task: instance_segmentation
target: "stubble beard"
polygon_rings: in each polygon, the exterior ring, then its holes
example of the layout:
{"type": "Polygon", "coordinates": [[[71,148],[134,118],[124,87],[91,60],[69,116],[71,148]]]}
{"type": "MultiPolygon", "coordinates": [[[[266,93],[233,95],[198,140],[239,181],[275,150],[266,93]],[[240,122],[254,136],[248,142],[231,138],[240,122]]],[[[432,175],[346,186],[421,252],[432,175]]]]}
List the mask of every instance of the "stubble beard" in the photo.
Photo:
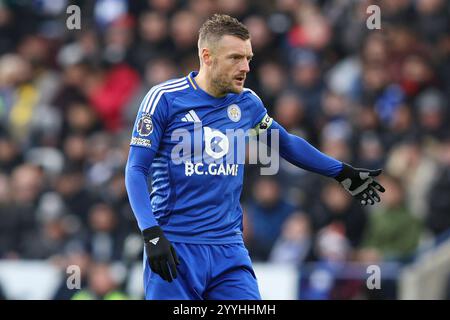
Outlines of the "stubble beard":
{"type": "Polygon", "coordinates": [[[225,95],[229,93],[235,93],[237,94],[242,92],[242,88],[234,86],[232,82],[233,80],[234,79],[229,79],[223,74],[216,73],[211,79],[211,85],[215,93],[216,92],[219,96],[225,95]]]}

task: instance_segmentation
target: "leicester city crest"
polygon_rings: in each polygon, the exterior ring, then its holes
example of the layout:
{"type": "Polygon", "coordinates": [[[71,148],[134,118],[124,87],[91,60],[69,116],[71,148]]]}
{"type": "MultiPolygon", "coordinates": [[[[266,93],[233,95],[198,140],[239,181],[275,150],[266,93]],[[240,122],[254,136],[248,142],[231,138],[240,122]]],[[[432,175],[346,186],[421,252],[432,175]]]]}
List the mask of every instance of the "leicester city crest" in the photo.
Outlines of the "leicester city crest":
{"type": "Polygon", "coordinates": [[[153,125],[151,115],[147,114],[143,114],[139,120],[137,124],[137,132],[138,132],[140,136],[147,136],[151,134],[153,130],[153,125]]]}
{"type": "Polygon", "coordinates": [[[229,119],[233,121],[234,122],[238,122],[241,118],[241,112],[240,108],[237,104],[233,104],[229,106],[227,111],[229,119]]]}

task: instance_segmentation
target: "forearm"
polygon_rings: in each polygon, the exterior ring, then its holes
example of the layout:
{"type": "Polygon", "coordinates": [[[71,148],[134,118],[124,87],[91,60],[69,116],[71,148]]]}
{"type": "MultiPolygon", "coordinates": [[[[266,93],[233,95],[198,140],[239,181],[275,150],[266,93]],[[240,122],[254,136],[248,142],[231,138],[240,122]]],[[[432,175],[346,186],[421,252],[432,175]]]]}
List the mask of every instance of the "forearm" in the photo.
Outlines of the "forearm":
{"type": "Polygon", "coordinates": [[[269,138],[273,137],[273,130],[278,130],[279,136],[279,152],[280,156],[295,165],[306,170],[330,177],[335,177],[342,169],[343,163],[323,153],[310,144],[305,139],[289,133],[280,125],[274,120],[268,131],[269,138]]]}
{"type": "Polygon", "coordinates": [[[178,257],[174,248],[164,235],[163,230],[159,227],[155,218],[152,212],[149,191],[148,192],[147,180],[152,162],[156,152],[148,148],[144,148],[135,146],[131,146],[126,168],[125,183],[129,198],[130,203],[136,218],[144,240],[145,252],[148,260],[148,264],[153,272],[157,274],[164,280],[171,282],[177,278],[177,271],[176,266],[180,264],[178,257]]]}
{"type": "Polygon", "coordinates": [[[150,149],[132,146],[131,145],[125,172],[125,183],[130,203],[134,214],[138,223],[139,229],[142,231],[148,228],[158,225],[152,211],[147,182],[151,164],[156,153],[150,149]]]}

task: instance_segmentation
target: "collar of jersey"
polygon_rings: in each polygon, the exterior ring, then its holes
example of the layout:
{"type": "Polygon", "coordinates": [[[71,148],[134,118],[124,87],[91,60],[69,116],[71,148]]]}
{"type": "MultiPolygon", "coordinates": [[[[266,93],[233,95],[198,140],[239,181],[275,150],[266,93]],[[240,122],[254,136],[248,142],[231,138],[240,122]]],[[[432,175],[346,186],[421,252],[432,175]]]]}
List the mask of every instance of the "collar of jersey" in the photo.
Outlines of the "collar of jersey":
{"type": "Polygon", "coordinates": [[[226,100],[234,95],[235,94],[231,93],[228,94],[223,97],[218,98],[211,95],[199,87],[194,78],[196,77],[198,73],[197,71],[193,71],[189,73],[187,77],[191,85],[195,92],[206,99],[213,100],[217,102],[222,102],[226,100]]]}

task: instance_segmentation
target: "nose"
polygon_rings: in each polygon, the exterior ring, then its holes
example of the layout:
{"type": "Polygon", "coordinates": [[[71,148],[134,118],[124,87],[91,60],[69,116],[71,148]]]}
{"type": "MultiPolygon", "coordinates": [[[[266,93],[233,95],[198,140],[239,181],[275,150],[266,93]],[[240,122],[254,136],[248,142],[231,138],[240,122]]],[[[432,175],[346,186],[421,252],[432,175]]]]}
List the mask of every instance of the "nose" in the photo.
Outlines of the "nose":
{"type": "Polygon", "coordinates": [[[248,73],[250,71],[249,62],[248,60],[244,59],[242,64],[241,65],[240,71],[243,72],[248,73]]]}

